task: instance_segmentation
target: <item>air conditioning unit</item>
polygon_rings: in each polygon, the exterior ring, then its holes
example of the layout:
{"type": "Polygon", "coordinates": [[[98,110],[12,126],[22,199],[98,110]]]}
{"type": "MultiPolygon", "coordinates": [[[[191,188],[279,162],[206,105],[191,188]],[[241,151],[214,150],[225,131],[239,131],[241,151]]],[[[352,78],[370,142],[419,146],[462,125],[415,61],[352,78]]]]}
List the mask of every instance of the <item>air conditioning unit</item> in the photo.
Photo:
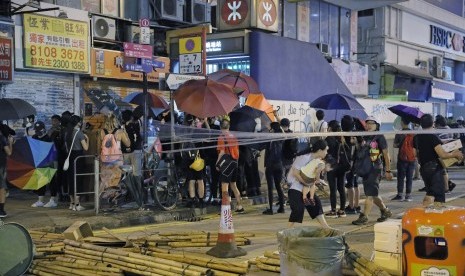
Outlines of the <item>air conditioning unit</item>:
{"type": "Polygon", "coordinates": [[[443,58],[439,56],[434,56],[432,60],[433,65],[432,63],[433,76],[437,77],[438,78],[443,78],[443,58]]]}
{"type": "Polygon", "coordinates": [[[165,20],[178,21],[183,22],[184,20],[184,12],[185,0],[156,0],[155,3],[155,20],[165,20]]]}
{"type": "Polygon", "coordinates": [[[315,45],[317,46],[317,47],[323,54],[327,55],[330,55],[329,49],[329,45],[324,43],[319,43],[315,45]]]}
{"type": "Polygon", "coordinates": [[[210,4],[206,3],[201,0],[187,0],[187,12],[186,16],[187,22],[189,22],[193,24],[198,24],[207,22],[211,22],[211,8],[210,4]]]}
{"type": "Polygon", "coordinates": [[[92,18],[92,29],[93,37],[94,39],[115,40],[116,38],[116,20],[111,18],[104,17],[93,15],[92,18]]]}
{"type": "MultiPolygon", "coordinates": [[[[140,28],[141,27],[137,26],[129,25],[131,26],[126,26],[125,31],[125,42],[129,42],[133,43],[140,44],[140,28]]],[[[150,45],[153,45],[154,43],[154,39],[155,33],[154,29],[150,29],[150,45]]]]}

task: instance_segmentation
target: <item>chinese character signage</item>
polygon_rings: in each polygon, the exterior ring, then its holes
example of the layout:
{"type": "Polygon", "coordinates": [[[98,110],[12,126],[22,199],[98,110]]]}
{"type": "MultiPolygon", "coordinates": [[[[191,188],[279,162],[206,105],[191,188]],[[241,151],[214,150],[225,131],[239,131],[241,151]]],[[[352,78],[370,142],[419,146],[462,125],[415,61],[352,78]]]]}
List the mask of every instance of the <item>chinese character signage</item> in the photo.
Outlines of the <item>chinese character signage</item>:
{"type": "Polygon", "coordinates": [[[24,48],[24,66],[30,68],[42,69],[58,71],[68,71],[85,73],[89,73],[89,40],[88,23],[84,22],[32,14],[23,14],[24,34],[23,42],[24,48]]]}
{"type": "Polygon", "coordinates": [[[170,63],[169,58],[152,56],[151,61],[143,60],[143,63],[139,64],[136,63],[136,58],[125,57],[124,52],[117,51],[98,49],[92,49],[91,60],[91,71],[90,75],[94,77],[99,77],[124,80],[142,81],[142,73],[138,72],[127,71],[125,68],[125,64],[140,65],[140,68],[149,66],[152,70],[147,76],[149,82],[158,82],[159,73],[169,73],[170,63]]]}
{"type": "Polygon", "coordinates": [[[13,68],[12,61],[12,38],[0,37],[0,83],[5,82],[12,82],[13,78],[12,77],[12,71],[13,73],[12,66],[13,68]]]}

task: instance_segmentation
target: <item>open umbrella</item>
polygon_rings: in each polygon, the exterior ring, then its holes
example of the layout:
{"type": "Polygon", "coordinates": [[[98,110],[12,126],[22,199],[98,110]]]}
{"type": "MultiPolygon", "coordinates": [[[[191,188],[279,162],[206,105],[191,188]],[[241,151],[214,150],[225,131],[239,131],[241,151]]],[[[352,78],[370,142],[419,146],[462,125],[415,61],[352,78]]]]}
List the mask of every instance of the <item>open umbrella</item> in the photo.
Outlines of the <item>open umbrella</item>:
{"type": "Polygon", "coordinates": [[[53,142],[45,142],[28,137],[24,137],[18,140],[17,140],[13,147],[13,153],[7,160],[7,173],[8,181],[19,188],[36,190],[49,183],[57,170],[51,167],[57,159],[57,152],[53,142]]]}
{"type": "Polygon", "coordinates": [[[205,79],[201,80],[190,80],[186,82],[174,92],[174,99],[179,109],[189,114],[196,116],[200,118],[204,118],[228,114],[239,102],[237,97],[233,91],[232,87],[209,79],[205,79]]]}
{"type": "Polygon", "coordinates": [[[30,115],[36,115],[36,109],[32,105],[25,101],[21,99],[13,98],[2,98],[0,101],[0,120],[8,120],[21,119],[26,117],[30,115]]]}
{"type": "Polygon", "coordinates": [[[310,107],[319,109],[330,110],[336,110],[335,118],[337,118],[337,110],[362,110],[365,108],[352,96],[336,93],[330,93],[332,94],[327,94],[319,97],[312,102],[311,101],[310,107]]]}
{"type": "MultiPolygon", "coordinates": [[[[149,92],[147,94],[147,104],[149,107],[156,108],[163,108],[163,110],[169,108],[169,105],[166,101],[166,100],[159,96],[153,93],[149,92]]],[[[124,97],[123,101],[128,103],[135,104],[142,106],[144,105],[144,93],[142,92],[134,92],[124,97]]]]}
{"type": "Polygon", "coordinates": [[[239,88],[243,90],[241,96],[246,97],[251,93],[259,93],[259,89],[257,84],[253,78],[241,72],[234,71],[229,69],[222,69],[208,75],[209,79],[213,80],[230,85],[234,88],[239,88]]]}
{"type": "MultiPolygon", "coordinates": [[[[149,107],[148,110],[148,115],[146,116],[151,116],[152,118],[156,118],[163,112],[168,110],[170,109],[161,108],[157,108],[149,107]]],[[[139,118],[143,116],[143,107],[144,106],[140,105],[136,107],[133,112],[134,117],[139,118]]]]}
{"type": "Polygon", "coordinates": [[[263,93],[257,93],[255,94],[250,94],[247,98],[245,104],[246,105],[265,112],[270,119],[272,121],[276,121],[276,119],[274,115],[274,109],[272,105],[267,101],[263,93]]]}
{"type": "Polygon", "coordinates": [[[244,106],[231,112],[229,115],[231,122],[230,126],[230,130],[237,131],[250,132],[254,132],[256,127],[256,123],[255,119],[259,118],[261,122],[262,130],[267,128],[271,122],[271,121],[264,111],[259,110],[249,106],[244,106]]]}
{"type": "Polygon", "coordinates": [[[425,114],[418,109],[418,108],[407,106],[400,104],[389,107],[388,109],[395,114],[403,118],[405,118],[411,122],[418,124],[420,123],[420,119],[425,114]]]}

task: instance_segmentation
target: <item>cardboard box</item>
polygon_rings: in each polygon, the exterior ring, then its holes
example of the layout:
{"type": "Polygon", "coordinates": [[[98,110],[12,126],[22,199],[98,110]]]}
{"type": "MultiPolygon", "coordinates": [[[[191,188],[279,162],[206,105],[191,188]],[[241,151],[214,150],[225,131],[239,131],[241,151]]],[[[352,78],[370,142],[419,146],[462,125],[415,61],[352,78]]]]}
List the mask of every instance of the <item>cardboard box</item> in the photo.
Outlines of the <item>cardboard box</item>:
{"type": "Polygon", "coordinates": [[[447,168],[454,165],[458,163],[460,161],[456,158],[449,158],[445,159],[439,158],[439,160],[441,164],[444,167],[442,168],[447,168]]]}
{"type": "Polygon", "coordinates": [[[402,253],[402,221],[399,219],[391,219],[384,222],[374,224],[374,249],[378,251],[393,253],[398,253],[396,254],[402,253]]]}
{"type": "Polygon", "coordinates": [[[93,232],[90,225],[85,221],[77,221],[74,223],[62,233],[66,240],[67,239],[74,240],[78,241],[84,238],[93,236],[93,232]]]}
{"type": "Polygon", "coordinates": [[[443,149],[447,152],[451,152],[458,149],[462,148],[462,144],[460,139],[457,139],[442,145],[443,149]]]}

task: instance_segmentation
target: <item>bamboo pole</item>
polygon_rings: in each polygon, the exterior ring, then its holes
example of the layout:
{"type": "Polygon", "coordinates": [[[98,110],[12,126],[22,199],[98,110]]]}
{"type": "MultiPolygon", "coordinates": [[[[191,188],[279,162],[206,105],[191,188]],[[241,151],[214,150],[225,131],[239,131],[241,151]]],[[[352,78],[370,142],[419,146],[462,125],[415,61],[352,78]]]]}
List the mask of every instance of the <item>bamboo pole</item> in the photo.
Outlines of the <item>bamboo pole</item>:
{"type": "MultiPolygon", "coordinates": [[[[213,242],[170,242],[169,241],[168,246],[175,248],[190,247],[212,247],[216,245],[218,243],[215,241],[211,241],[213,242]]],[[[236,245],[239,246],[249,245],[244,241],[236,241],[236,245]]]]}
{"type": "Polygon", "coordinates": [[[280,268],[279,266],[269,265],[259,262],[257,263],[257,267],[263,270],[275,272],[280,272],[280,268]]]}
{"type": "Polygon", "coordinates": [[[258,262],[260,262],[264,264],[278,266],[280,266],[280,260],[275,259],[266,257],[259,257],[258,260],[258,262]]]}
{"type": "Polygon", "coordinates": [[[114,267],[109,267],[102,263],[94,261],[87,261],[74,258],[66,257],[57,257],[56,260],[59,261],[78,264],[93,267],[99,270],[113,272],[117,273],[121,273],[122,272],[121,269],[113,268],[114,267]]]}
{"type": "MultiPolygon", "coordinates": [[[[155,269],[160,270],[158,273],[166,272],[165,274],[169,276],[172,273],[178,273],[172,275],[177,275],[181,274],[191,276],[199,276],[207,274],[203,273],[190,269],[184,269],[181,267],[177,267],[162,263],[164,261],[159,258],[158,259],[144,260],[145,255],[136,254],[140,256],[133,257],[129,256],[130,257],[114,254],[115,249],[107,248],[109,250],[105,250],[109,253],[103,252],[95,251],[83,248],[75,248],[76,251],[87,254],[96,256],[100,256],[125,262],[129,264],[134,264],[141,265],[155,269]]],[[[123,252],[123,253],[134,254],[136,253],[123,252]]]]}
{"type": "Polygon", "coordinates": [[[167,258],[172,257],[190,259],[194,259],[203,262],[208,263],[223,264],[227,266],[234,266],[244,268],[248,270],[249,266],[248,262],[235,262],[221,259],[217,259],[209,257],[205,257],[196,255],[193,255],[189,252],[180,251],[176,251],[156,248],[156,251],[151,252],[147,253],[152,256],[156,256],[165,257],[167,258]]]}
{"type": "Polygon", "coordinates": [[[54,242],[56,243],[52,243],[36,244],[35,247],[38,248],[47,248],[60,246],[64,246],[64,243],[62,242],[54,242]]]}
{"type": "Polygon", "coordinates": [[[278,252],[269,251],[265,251],[264,254],[265,257],[276,259],[280,259],[280,256],[278,252]]]}
{"type": "Polygon", "coordinates": [[[34,269],[42,271],[47,273],[51,273],[52,275],[59,276],[69,276],[69,273],[60,271],[53,270],[53,269],[41,266],[36,265],[32,265],[31,268],[34,269]]]}
{"type": "Polygon", "coordinates": [[[92,270],[96,272],[100,271],[101,272],[116,274],[120,274],[122,270],[110,267],[96,266],[91,266],[74,262],[70,262],[58,260],[56,260],[52,262],[42,262],[45,264],[55,264],[67,267],[74,268],[84,269],[88,270],[92,270]]]}
{"type": "Polygon", "coordinates": [[[94,276],[95,274],[96,273],[88,270],[81,270],[83,269],[65,267],[57,265],[50,263],[46,263],[36,262],[35,265],[42,267],[46,267],[46,268],[73,274],[84,276],[94,276]]]}
{"type": "Polygon", "coordinates": [[[36,247],[36,252],[62,252],[63,250],[63,246],[57,246],[53,247],[36,247]]]}
{"type": "Polygon", "coordinates": [[[29,273],[32,273],[33,275],[44,276],[55,276],[55,274],[53,274],[43,271],[36,269],[30,269],[32,268],[28,269],[29,273]]]}

